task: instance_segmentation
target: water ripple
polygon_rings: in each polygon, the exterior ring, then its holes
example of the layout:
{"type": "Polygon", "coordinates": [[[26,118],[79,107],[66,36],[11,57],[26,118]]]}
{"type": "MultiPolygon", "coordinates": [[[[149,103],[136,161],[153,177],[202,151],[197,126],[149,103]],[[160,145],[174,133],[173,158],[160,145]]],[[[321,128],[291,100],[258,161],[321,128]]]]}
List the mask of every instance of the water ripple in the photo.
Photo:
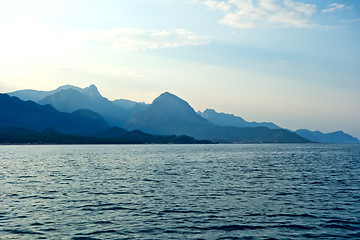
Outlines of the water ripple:
{"type": "Polygon", "coordinates": [[[0,239],[167,239],[280,239],[360,239],[360,145],[288,144],[250,145],[178,145],[120,146],[116,145],[68,146],[0,146],[0,157],[1,186],[0,191],[0,239]]]}

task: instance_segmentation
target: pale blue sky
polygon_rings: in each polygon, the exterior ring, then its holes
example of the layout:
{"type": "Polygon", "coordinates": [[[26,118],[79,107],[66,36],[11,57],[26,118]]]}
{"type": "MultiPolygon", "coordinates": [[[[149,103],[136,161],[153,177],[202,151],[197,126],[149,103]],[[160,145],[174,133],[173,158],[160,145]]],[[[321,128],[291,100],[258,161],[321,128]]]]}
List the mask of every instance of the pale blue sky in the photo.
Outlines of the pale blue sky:
{"type": "Polygon", "coordinates": [[[72,1],[62,0],[0,1],[0,90],[4,92],[27,88],[43,90],[50,90],[65,84],[70,84],[85,87],[91,84],[97,85],[101,93],[110,99],[123,98],[132,100],[150,102],[162,92],[169,91],[188,101],[197,110],[214,109],[220,112],[233,113],[250,121],[273,121],[281,126],[294,130],[302,128],[327,132],[343,130],[360,138],[360,1],[356,0],[226,0],[222,1],[208,0],[145,0],[119,1],[82,0],[72,1]]]}

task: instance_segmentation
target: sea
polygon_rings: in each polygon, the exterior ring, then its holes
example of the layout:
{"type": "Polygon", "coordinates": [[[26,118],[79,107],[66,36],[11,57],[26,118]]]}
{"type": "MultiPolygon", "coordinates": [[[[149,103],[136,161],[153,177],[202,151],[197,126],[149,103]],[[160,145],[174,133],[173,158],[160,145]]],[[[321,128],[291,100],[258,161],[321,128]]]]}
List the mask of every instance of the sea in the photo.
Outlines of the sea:
{"type": "Polygon", "coordinates": [[[0,239],[225,239],[360,239],[360,145],[308,144],[216,144],[212,145],[22,145],[0,146],[0,239]]]}

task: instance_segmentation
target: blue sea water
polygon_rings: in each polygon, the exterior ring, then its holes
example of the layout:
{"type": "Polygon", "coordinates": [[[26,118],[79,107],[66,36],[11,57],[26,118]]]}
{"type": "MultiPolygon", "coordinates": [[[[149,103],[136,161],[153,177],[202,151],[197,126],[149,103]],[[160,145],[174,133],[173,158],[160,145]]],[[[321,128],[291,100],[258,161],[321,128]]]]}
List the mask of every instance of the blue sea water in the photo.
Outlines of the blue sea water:
{"type": "Polygon", "coordinates": [[[0,146],[0,239],[360,239],[360,145],[290,144],[250,145],[74,145],[42,146],[0,146]]]}

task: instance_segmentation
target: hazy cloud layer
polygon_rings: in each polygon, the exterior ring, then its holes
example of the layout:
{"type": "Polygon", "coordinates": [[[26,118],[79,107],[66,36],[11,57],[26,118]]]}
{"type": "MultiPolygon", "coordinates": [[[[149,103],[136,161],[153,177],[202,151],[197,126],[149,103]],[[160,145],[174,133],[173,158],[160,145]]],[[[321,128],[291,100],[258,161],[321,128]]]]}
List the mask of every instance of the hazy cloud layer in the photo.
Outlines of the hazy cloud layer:
{"type": "Polygon", "coordinates": [[[211,9],[222,10],[222,11],[226,11],[230,10],[231,7],[232,6],[224,1],[206,0],[192,0],[192,2],[199,3],[200,3],[207,7],[211,9]]]}
{"type": "Polygon", "coordinates": [[[83,40],[90,41],[96,41],[104,43],[109,43],[114,49],[118,49],[132,51],[137,51],[150,50],[164,48],[170,48],[186,46],[193,45],[201,45],[210,43],[209,37],[200,35],[183,29],[177,29],[170,31],[146,30],[139,29],[135,28],[119,28],[117,29],[108,30],[89,32],[81,32],[76,34],[83,40]]]}
{"type": "MultiPolygon", "coordinates": [[[[289,0],[226,0],[222,1],[206,0],[193,0],[193,2],[201,3],[211,9],[221,10],[226,12],[225,16],[219,21],[222,24],[237,28],[254,28],[258,27],[281,28],[300,28],[316,26],[316,25],[312,20],[313,16],[317,11],[317,6],[314,4],[305,3],[301,1],[289,0]]],[[[328,13],[348,8],[343,4],[332,3],[327,6],[327,8],[322,10],[322,12],[328,13]]]]}
{"type": "Polygon", "coordinates": [[[328,13],[333,12],[340,10],[342,10],[350,7],[345,7],[345,5],[343,4],[331,3],[333,4],[329,4],[328,7],[328,8],[322,10],[322,12],[328,13]]]}
{"type": "Polygon", "coordinates": [[[255,2],[244,0],[229,0],[229,3],[233,4],[236,8],[236,10],[227,14],[224,18],[220,20],[220,23],[232,26],[238,28],[268,27],[293,27],[297,28],[302,27],[308,27],[312,25],[310,18],[312,14],[316,12],[316,6],[311,4],[307,4],[290,0],[281,1],[271,0],[260,0],[255,2]]]}

